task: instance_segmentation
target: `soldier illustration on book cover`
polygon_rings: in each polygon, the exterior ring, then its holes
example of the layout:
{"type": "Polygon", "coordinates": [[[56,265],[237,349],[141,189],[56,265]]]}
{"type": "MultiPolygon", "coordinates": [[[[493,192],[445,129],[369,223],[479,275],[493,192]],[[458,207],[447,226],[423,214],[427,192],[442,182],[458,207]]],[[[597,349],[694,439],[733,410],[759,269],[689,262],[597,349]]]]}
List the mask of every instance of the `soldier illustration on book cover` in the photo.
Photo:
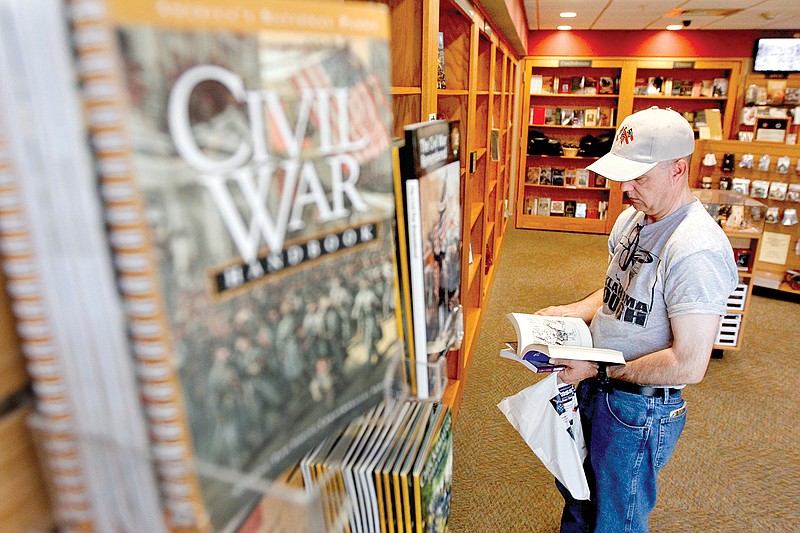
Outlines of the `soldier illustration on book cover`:
{"type": "Polygon", "coordinates": [[[425,262],[424,279],[427,334],[429,345],[445,346],[454,325],[454,314],[460,299],[460,233],[461,229],[460,184],[459,164],[457,160],[427,174],[420,181],[420,195],[423,208],[422,225],[422,234],[425,238],[423,253],[425,262]]]}

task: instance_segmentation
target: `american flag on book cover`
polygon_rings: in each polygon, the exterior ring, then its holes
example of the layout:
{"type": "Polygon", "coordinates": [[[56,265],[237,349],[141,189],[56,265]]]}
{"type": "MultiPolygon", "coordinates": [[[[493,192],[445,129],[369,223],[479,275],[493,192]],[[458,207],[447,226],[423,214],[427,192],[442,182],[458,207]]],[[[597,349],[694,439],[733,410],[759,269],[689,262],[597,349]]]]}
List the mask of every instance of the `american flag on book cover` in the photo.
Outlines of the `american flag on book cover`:
{"type": "MultiPolygon", "coordinates": [[[[266,86],[276,83],[286,88],[285,79],[276,79],[286,76],[294,94],[300,98],[304,91],[349,88],[347,96],[340,99],[335,97],[327,111],[331,116],[322,116],[318,107],[306,110],[298,106],[298,113],[309,112],[307,117],[299,116],[299,124],[307,120],[318,130],[334,124],[342,125],[329,133],[333,136],[333,144],[351,142],[359,146],[350,154],[361,164],[385,153],[390,144],[390,133],[385,127],[388,119],[385,115],[390,108],[385,91],[376,75],[365,71],[347,46],[319,51],[308,49],[297,52],[297,61],[290,64],[264,64],[261,69],[267,77],[264,81],[266,86]],[[336,131],[350,131],[351,139],[336,139],[336,131]],[[342,112],[344,106],[347,112],[342,112]]],[[[270,152],[279,156],[288,154],[290,148],[283,139],[295,137],[295,132],[291,131],[288,123],[280,118],[283,113],[275,113],[269,106],[266,111],[270,152]]],[[[270,54],[263,54],[266,60],[270,59],[270,54]]],[[[310,139],[306,139],[307,144],[311,145],[310,139]]]]}

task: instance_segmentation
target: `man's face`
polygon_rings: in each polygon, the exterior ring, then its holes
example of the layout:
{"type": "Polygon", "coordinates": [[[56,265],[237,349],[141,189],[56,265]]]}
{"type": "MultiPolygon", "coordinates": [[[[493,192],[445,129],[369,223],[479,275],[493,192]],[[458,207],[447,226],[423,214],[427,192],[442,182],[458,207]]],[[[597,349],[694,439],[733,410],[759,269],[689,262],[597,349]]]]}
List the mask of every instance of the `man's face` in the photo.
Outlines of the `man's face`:
{"type": "Polygon", "coordinates": [[[661,162],[648,172],[636,179],[621,183],[621,190],[629,199],[632,206],[636,209],[657,220],[666,214],[672,206],[672,201],[675,193],[674,188],[675,181],[671,176],[675,162],[661,162]]]}

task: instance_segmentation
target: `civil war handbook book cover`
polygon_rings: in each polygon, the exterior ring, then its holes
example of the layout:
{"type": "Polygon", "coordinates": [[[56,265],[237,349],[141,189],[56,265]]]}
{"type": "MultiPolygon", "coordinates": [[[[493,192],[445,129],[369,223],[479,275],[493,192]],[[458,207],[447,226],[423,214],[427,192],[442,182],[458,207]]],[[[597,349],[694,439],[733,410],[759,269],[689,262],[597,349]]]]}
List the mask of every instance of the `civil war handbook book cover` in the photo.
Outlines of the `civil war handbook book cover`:
{"type": "MultiPolygon", "coordinates": [[[[98,165],[121,289],[131,322],[132,347],[142,368],[163,355],[176,372],[177,400],[191,434],[188,443],[199,472],[203,496],[216,531],[233,526],[257,508],[259,482],[272,480],[336,428],[383,399],[387,377],[399,354],[393,221],[395,211],[390,143],[388,12],[385,6],[361,3],[285,2],[252,0],[181,2],[109,0],[105,3],[118,75],[119,101],[98,99],[89,110],[101,133],[118,119],[128,150],[97,152],[98,165]],[[137,295],[153,284],[152,300],[137,295]]],[[[143,396],[151,414],[166,400],[145,386],[143,396]]],[[[166,440],[156,449],[181,455],[180,443],[166,440]]],[[[157,372],[143,373],[152,385],[171,386],[157,372]]]]}

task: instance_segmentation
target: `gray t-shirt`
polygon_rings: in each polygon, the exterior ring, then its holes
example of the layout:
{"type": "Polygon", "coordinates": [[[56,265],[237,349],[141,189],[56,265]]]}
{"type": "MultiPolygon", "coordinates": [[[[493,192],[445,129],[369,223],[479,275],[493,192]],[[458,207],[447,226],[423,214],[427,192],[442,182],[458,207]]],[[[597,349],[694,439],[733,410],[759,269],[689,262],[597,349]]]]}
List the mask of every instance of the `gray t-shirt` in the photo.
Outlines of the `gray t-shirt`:
{"type": "Polygon", "coordinates": [[[672,345],[673,338],[669,318],[688,314],[725,314],[727,299],[738,283],[738,274],[729,239],[697,199],[696,200],[655,223],[644,224],[645,215],[631,208],[624,211],[615,223],[608,241],[610,259],[604,290],[604,304],[593,317],[591,328],[595,347],[619,349],[629,361],[672,345]]]}

